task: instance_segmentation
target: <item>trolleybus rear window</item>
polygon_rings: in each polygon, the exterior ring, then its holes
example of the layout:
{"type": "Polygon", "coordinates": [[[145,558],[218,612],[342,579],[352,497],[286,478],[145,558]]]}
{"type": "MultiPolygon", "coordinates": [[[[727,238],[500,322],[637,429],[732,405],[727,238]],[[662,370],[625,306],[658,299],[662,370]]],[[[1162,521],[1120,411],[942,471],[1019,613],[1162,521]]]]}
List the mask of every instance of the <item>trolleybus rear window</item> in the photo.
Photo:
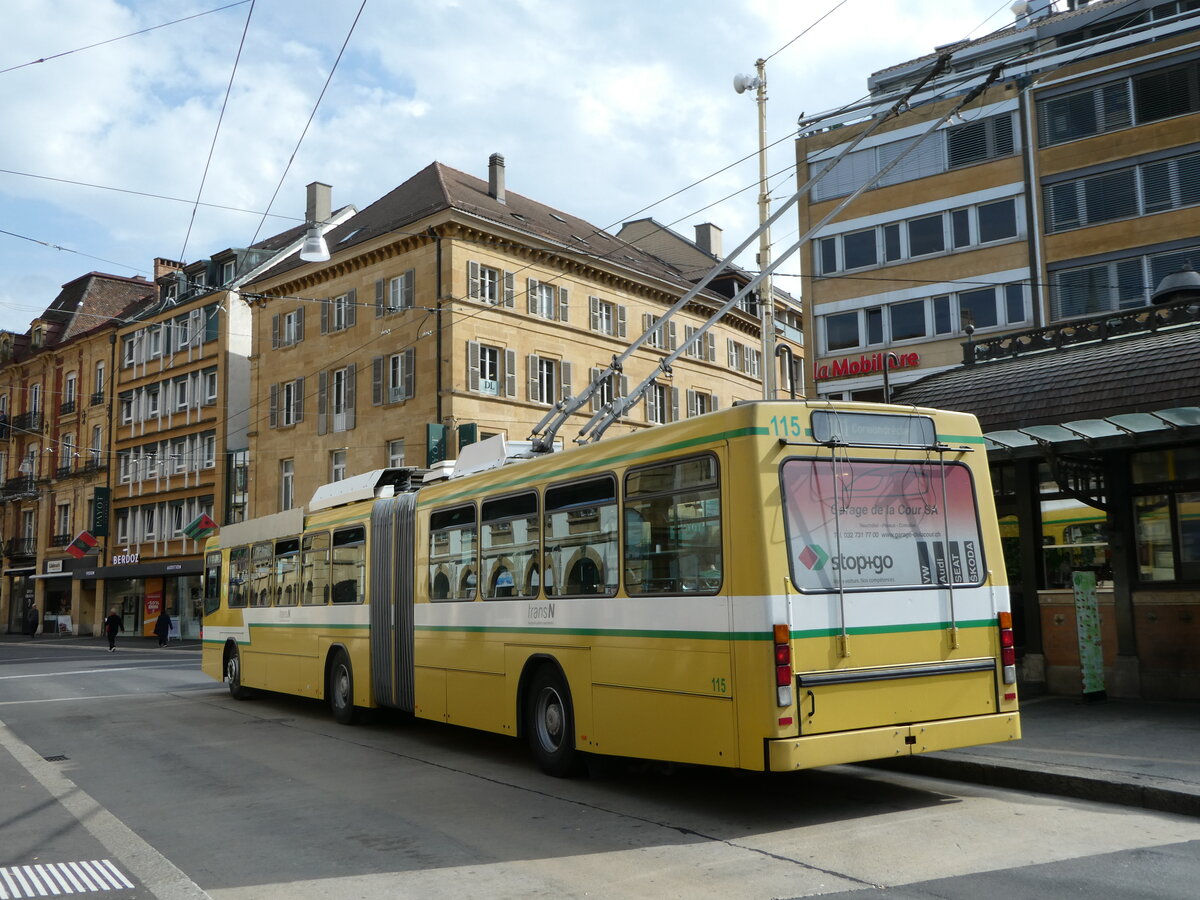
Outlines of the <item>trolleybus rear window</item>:
{"type": "Polygon", "coordinates": [[[835,459],[788,459],[781,469],[791,577],[798,590],[815,592],[926,587],[981,584],[986,574],[973,482],[968,467],[954,463],[835,459]]]}

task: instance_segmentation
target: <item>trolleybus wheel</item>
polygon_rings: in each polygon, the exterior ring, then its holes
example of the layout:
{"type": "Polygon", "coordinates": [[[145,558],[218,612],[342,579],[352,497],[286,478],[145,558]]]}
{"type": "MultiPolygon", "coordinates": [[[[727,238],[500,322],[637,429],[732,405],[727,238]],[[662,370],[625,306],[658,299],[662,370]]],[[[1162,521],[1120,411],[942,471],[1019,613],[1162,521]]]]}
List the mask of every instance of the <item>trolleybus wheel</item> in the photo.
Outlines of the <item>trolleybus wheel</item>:
{"type": "Polygon", "coordinates": [[[534,674],[526,708],[526,732],[533,756],[545,773],[557,777],[567,777],[578,773],[582,768],[582,760],[574,745],[574,721],[570,693],[563,679],[554,667],[544,665],[534,674]]]}
{"type": "Polygon", "coordinates": [[[229,692],[232,698],[238,700],[247,700],[250,696],[250,690],[242,685],[241,678],[240,654],[235,645],[227,652],[225,662],[225,680],[228,684],[229,692]]]}
{"type": "Polygon", "coordinates": [[[352,666],[344,651],[337,651],[330,670],[327,693],[333,718],[340,724],[348,725],[353,723],[355,714],[352,666]]]}

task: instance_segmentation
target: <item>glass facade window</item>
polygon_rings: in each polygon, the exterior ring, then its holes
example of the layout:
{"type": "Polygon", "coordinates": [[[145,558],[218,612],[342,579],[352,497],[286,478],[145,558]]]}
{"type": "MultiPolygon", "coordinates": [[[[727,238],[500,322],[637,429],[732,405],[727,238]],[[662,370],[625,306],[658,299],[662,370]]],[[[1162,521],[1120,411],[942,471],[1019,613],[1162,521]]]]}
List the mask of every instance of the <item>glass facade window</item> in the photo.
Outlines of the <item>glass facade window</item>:
{"type": "Polygon", "coordinates": [[[945,239],[943,225],[943,218],[940,214],[933,216],[908,221],[909,256],[912,257],[945,251],[945,239]]]}
{"type": "Polygon", "coordinates": [[[844,269],[850,269],[876,265],[878,261],[875,232],[875,228],[844,235],[842,239],[843,243],[844,269]]]}

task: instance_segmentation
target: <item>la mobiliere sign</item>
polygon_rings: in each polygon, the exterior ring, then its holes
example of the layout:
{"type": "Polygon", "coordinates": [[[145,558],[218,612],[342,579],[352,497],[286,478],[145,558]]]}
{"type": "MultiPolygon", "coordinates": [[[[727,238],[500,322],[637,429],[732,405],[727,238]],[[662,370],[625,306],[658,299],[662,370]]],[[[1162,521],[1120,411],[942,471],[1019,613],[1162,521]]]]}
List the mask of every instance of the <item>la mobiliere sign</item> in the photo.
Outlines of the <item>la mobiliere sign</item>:
{"type": "Polygon", "coordinates": [[[866,375],[883,371],[885,359],[890,354],[893,358],[888,371],[920,366],[920,356],[917,352],[907,353],[891,353],[880,352],[869,355],[863,354],[856,358],[850,357],[816,365],[816,379],[821,380],[856,375],[866,375]]]}

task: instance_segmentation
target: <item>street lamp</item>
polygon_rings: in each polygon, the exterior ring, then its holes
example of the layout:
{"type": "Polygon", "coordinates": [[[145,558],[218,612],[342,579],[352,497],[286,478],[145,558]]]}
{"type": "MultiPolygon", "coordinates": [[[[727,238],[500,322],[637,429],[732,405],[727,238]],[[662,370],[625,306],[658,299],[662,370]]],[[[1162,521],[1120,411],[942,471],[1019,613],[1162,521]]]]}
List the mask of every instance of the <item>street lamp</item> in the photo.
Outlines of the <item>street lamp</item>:
{"type": "MultiPolygon", "coordinates": [[[[766,223],[770,215],[767,178],[765,102],[766,98],[765,60],[760,58],[756,62],[757,76],[737,75],[734,79],[734,89],[740,94],[750,89],[755,89],[758,110],[759,140],[759,181],[760,247],[758,255],[758,266],[760,271],[769,268],[771,247],[770,230],[766,223]]],[[[762,336],[762,382],[764,399],[773,399],[775,395],[775,344],[772,279],[768,274],[759,284],[759,307],[762,336]]]]}

